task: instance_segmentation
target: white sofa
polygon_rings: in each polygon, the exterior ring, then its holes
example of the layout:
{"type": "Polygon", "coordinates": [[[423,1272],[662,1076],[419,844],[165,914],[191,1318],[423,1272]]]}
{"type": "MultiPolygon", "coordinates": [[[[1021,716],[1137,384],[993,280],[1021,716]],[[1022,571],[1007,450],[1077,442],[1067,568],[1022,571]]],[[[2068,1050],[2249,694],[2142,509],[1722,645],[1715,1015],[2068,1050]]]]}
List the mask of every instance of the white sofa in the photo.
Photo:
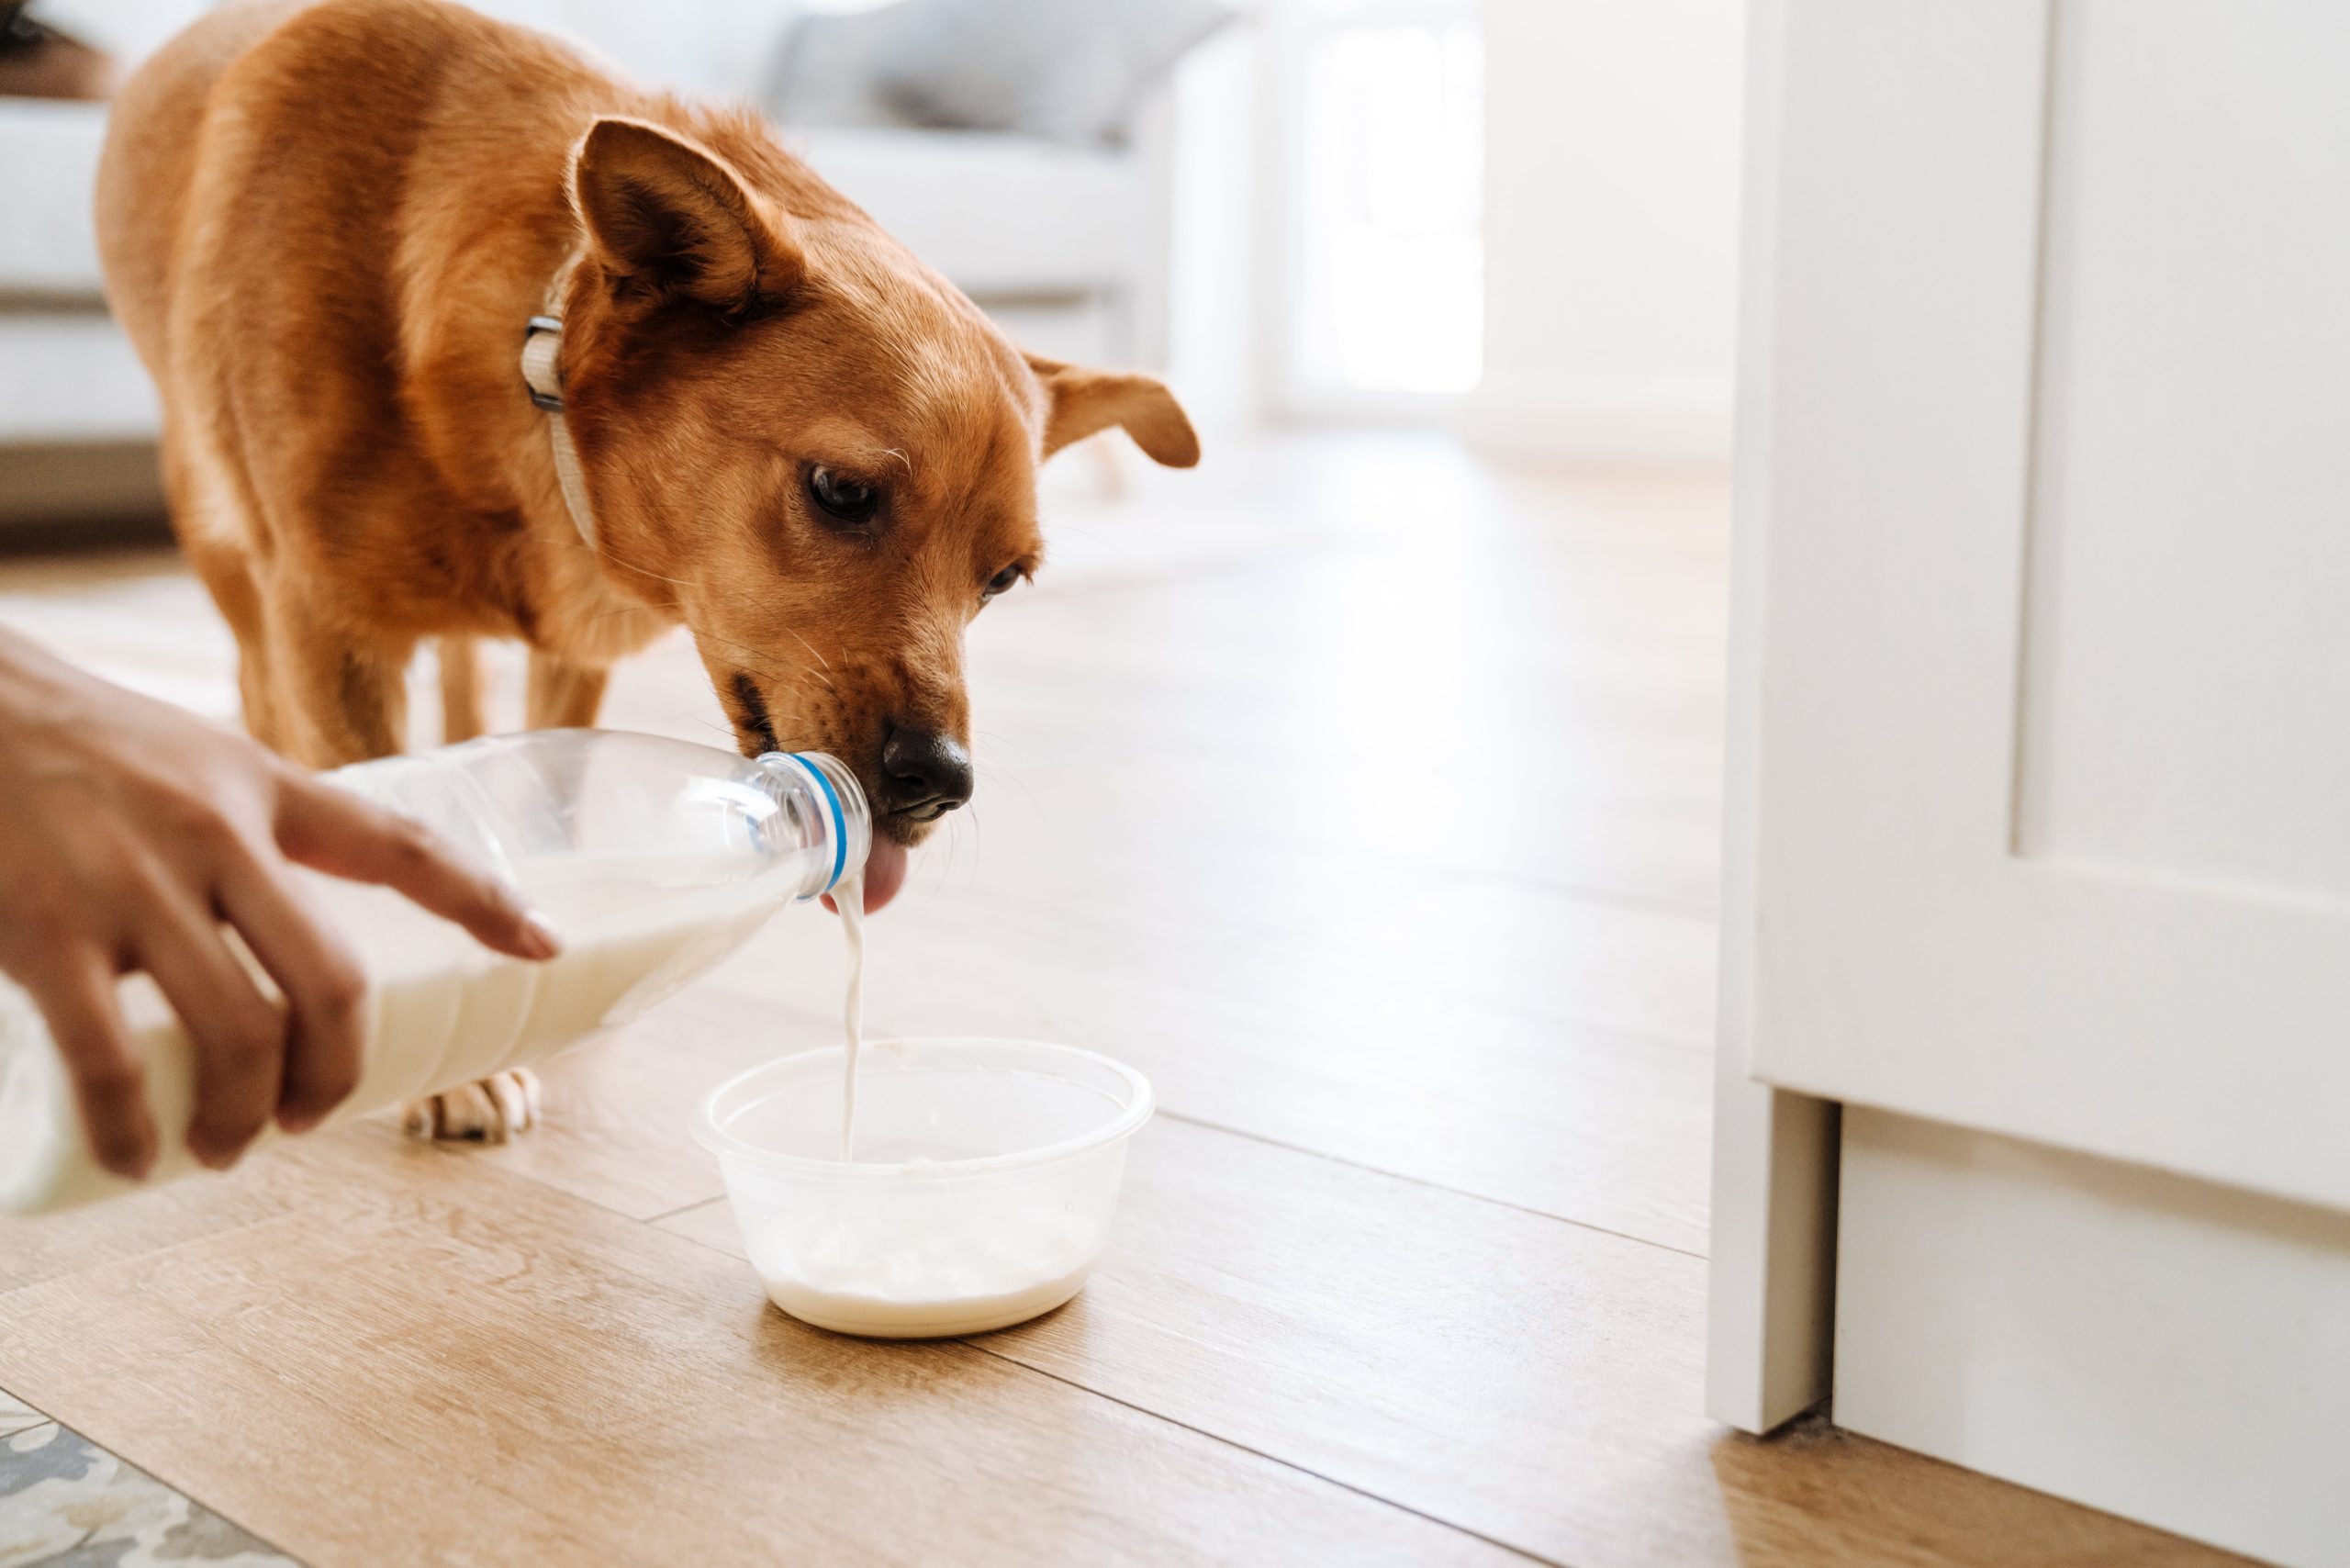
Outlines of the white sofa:
{"type": "MultiPolygon", "coordinates": [[[[836,128],[793,128],[786,139],[822,174],[1002,320],[1025,344],[1054,355],[1149,365],[1164,357],[1169,139],[1163,110],[1147,114],[1127,147],[1080,148],[1028,137],[990,133],[836,128]]],[[[89,207],[105,120],[104,106],[0,98],[0,523],[154,514],[161,499],[151,454],[158,417],[151,389],[127,342],[106,315],[89,207]]],[[[739,91],[720,59],[739,60],[744,46],[720,50],[717,36],[644,59],[646,38],[684,39],[675,25],[646,34],[647,7],[601,6],[584,0],[507,0],[487,6],[542,21],[559,13],[610,59],[632,60],[639,73],[692,90],[739,91]]],[[[751,15],[711,1],[738,31],[751,15]]]]}

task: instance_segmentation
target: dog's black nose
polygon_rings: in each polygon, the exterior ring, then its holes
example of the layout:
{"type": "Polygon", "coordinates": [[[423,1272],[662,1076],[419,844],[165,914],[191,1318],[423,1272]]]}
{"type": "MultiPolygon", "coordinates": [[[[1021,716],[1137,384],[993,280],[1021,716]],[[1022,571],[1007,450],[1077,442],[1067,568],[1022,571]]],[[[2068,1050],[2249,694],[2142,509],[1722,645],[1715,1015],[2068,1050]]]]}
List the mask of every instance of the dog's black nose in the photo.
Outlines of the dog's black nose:
{"type": "Polygon", "coordinates": [[[968,750],[953,737],[936,731],[893,726],[882,747],[881,810],[928,821],[968,801],[974,790],[973,768],[968,750]]]}

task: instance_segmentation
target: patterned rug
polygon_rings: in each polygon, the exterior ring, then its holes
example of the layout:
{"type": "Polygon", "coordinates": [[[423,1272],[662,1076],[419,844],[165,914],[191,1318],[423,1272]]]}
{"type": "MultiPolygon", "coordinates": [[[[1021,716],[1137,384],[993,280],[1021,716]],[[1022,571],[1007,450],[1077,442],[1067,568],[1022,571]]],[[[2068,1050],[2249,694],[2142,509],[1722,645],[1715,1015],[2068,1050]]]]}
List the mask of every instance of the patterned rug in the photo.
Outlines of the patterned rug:
{"type": "Polygon", "coordinates": [[[297,1568],[293,1559],[0,1390],[0,1568],[159,1568],[201,1564],[205,1568],[297,1568]]]}

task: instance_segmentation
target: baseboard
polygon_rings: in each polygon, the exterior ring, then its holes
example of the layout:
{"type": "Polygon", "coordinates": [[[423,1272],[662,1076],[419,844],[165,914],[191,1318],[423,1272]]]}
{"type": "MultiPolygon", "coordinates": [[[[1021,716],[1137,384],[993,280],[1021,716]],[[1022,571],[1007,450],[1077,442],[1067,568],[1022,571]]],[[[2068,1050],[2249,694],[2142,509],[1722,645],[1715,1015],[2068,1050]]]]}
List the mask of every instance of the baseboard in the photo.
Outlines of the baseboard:
{"type": "Polygon", "coordinates": [[[2138,1167],[1849,1105],[1843,1117],[1833,1417],[1840,1427],[2292,1568],[2350,1562],[2350,1216],[2138,1167]]]}
{"type": "Polygon", "coordinates": [[[148,522],[159,535],[164,529],[165,505],[154,442],[136,439],[66,442],[0,443],[0,529],[12,543],[23,540],[29,531],[76,530],[84,526],[148,522]]]}
{"type": "Polygon", "coordinates": [[[1459,415],[1459,430],[1471,445],[1503,455],[1560,462],[1662,466],[1709,466],[1727,463],[1731,455],[1734,401],[1730,379],[1727,377],[1633,382],[1493,379],[1465,400],[1459,415]]]}

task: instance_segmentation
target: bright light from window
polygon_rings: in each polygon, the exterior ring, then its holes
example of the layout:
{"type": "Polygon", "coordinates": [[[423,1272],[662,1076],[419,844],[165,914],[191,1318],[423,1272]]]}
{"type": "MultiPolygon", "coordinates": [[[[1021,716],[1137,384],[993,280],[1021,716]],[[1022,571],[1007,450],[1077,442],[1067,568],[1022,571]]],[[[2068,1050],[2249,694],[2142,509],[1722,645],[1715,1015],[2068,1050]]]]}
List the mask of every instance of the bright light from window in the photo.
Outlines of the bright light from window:
{"type": "Polygon", "coordinates": [[[1482,48],[1477,27],[1464,20],[1396,21],[1390,4],[1380,21],[1324,20],[1303,40],[1297,223],[1298,370],[1308,392],[1443,394],[1469,391],[1480,378],[1482,356],[1482,48]]]}

